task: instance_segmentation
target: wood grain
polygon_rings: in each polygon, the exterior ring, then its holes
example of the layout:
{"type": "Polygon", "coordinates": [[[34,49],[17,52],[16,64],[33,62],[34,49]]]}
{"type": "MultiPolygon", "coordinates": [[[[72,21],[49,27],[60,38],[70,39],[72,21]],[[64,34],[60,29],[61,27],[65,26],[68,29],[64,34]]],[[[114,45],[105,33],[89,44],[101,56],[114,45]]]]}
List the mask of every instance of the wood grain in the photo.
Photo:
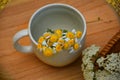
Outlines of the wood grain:
{"type": "MultiPolygon", "coordinates": [[[[26,55],[16,51],[13,47],[13,43],[12,39],[16,32],[17,32],[28,27],[28,22],[30,18],[34,11],[35,11],[39,8],[47,4],[54,3],[65,3],[71,5],[75,7],[82,12],[86,19],[87,23],[87,28],[86,47],[87,47],[93,44],[95,44],[101,46],[101,50],[105,45],[120,28],[120,21],[118,17],[115,12],[111,6],[107,4],[105,0],[59,0],[61,1],[53,0],[11,0],[11,1],[7,6],[5,9],[0,12],[0,59],[0,80],[84,80],[83,77],[81,69],[81,57],[73,63],[65,67],[59,68],[49,66],[40,61],[34,54],[30,54],[26,55]],[[98,22],[97,20],[99,16],[100,20],[98,22]]],[[[20,43],[24,45],[28,45],[29,44],[29,40],[28,37],[21,40],[20,43]]]]}

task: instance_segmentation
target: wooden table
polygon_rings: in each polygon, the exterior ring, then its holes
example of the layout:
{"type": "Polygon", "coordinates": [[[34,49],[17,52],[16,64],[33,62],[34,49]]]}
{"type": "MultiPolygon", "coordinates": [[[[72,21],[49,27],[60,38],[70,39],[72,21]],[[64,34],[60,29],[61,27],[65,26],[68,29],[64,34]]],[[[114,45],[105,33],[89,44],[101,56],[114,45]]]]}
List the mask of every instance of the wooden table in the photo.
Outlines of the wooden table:
{"type": "MultiPolygon", "coordinates": [[[[28,27],[28,25],[27,25],[30,18],[34,11],[43,6],[50,3],[65,3],[71,5],[75,7],[82,12],[86,19],[87,23],[87,28],[86,47],[87,47],[93,44],[95,44],[101,46],[101,50],[104,47],[111,38],[120,28],[120,21],[117,14],[115,12],[111,6],[107,4],[105,0],[59,0],[61,1],[53,0],[11,0],[11,2],[9,3],[5,9],[0,12],[0,80],[83,80],[83,77],[81,69],[81,57],[73,63],[65,67],[60,68],[52,67],[43,63],[33,54],[23,54],[19,52],[14,49],[13,44],[12,37],[13,39],[14,34],[20,30],[24,29],[28,27]]],[[[29,43],[30,42],[28,37],[27,37],[21,40],[20,39],[20,43],[24,45],[28,45],[29,43]]]]}

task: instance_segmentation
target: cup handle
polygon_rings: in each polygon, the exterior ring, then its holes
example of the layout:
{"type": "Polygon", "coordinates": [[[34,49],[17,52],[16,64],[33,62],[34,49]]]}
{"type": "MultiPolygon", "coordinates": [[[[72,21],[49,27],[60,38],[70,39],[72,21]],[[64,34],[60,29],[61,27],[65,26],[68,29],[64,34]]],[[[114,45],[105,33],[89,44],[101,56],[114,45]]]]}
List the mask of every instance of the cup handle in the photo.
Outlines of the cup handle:
{"type": "Polygon", "coordinates": [[[16,33],[13,38],[13,44],[16,50],[17,50],[23,53],[29,53],[33,52],[32,47],[32,45],[28,46],[23,46],[18,43],[19,40],[23,37],[28,36],[28,31],[29,30],[26,29],[22,30],[16,33]]]}

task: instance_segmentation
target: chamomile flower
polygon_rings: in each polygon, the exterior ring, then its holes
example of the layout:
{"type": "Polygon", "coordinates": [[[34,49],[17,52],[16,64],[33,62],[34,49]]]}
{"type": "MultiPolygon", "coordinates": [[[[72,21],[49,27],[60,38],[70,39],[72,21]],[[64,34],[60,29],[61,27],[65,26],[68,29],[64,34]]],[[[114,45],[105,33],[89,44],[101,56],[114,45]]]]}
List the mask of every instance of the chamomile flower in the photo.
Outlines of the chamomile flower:
{"type": "Polygon", "coordinates": [[[48,57],[53,55],[53,51],[52,48],[46,48],[43,50],[43,54],[46,56],[48,56],[48,57]]]}
{"type": "Polygon", "coordinates": [[[81,37],[82,33],[81,31],[77,31],[76,33],[76,37],[79,38],[81,37]]]}
{"type": "Polygon", "coordinates": [[[62,50],[62,46],[59,44],[57,44],[56,47],[56,51],[59,52],[62,50]]]}
{"type": "Polygon", "coordinates": [[[74,45],[75,41],[74,39],[70,39],[68,42],[71,46],[74,45]]]}
{"type": "Polygon", "coordinates": [[[44,39],[45,40],[43,36],[41,36],[38,41],[38,43],[43,43],[44,39]]]}
{"type": "Polygon", "coordinates": [[[57,34],[59,38],[62,36],[62,30],[61,29],[57,29],[56,31],[55,29],[55,34],[57,34]]]}
{"type": "Polygon", "coordinates": [[[66,51],[69,47],[69,43],[67,42],[65,42],[63,48],[64,46],[64,48],[66,51]]]}
{"type": "Polygon", "coordinates": [[[67,32],[66,37],[72,39],[73,39],[75,35],[71,32],[67,32]]]}
{"type": "Polygon", "coordinates": [[[65,40],[60,38],[57,42],[60,44],[64,44],[65,40]]]}
{"type": "Polygon", "coordinates": [[[43,48],[42,47],[42,44],[38,44],[37,47],[39,49],[43,48]]]}
{"type": "Polygon", "coordinates": [[[56,34],[52,34],[50,38],[50,42],[56,42],[58,40],[58,36],[56,34]]]}
{"type": "Polygon", "coordinates": [[[79,48],[79,44],[77,43],[75,43],[73,47],[75,51],[76,50],[79,48]]]}

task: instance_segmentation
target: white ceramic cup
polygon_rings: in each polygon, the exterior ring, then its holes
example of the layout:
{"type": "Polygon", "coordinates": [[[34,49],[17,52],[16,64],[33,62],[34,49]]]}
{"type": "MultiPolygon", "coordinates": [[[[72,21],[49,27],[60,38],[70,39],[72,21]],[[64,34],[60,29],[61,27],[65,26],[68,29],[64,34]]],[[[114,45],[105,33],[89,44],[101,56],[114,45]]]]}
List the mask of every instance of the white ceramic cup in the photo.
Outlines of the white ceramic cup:
{"type": "Polygon", "coordinates": [[[53,4],[49,4],[37,10],[32,16],[29,22],[29,24],[28,29],[20,30],[22,31],[17,32],[13,38],[13,41],[15,49],[23,53],[35,53],[35,54],[40,60],[49,65],[55,66],[59,67],[67,65],[71,63],[77,59],[79,57],[84,46],[86,33],[86,22],[83,16],[78,10],[71,6],[66,4],[55,3],[53,4]],[[80,39],[79,38],[79,42],[81,46],[78,50],[73,53],[69,53],[69,51],[67,50],[62,51],[49,57],[43,55],[43,53],[38,50],[36,45],[38,44],[37,42],[39,38],[47,29],[48,28],[55,30],[53,29],[65,29],[71,31],[73,29],[79,30],[82,31],[82,35],[80,39]],[[31,41],[31,45],[27,46],[23,46],[18,43],[19,40],[25,36],[29,36],[31,41]]]}

